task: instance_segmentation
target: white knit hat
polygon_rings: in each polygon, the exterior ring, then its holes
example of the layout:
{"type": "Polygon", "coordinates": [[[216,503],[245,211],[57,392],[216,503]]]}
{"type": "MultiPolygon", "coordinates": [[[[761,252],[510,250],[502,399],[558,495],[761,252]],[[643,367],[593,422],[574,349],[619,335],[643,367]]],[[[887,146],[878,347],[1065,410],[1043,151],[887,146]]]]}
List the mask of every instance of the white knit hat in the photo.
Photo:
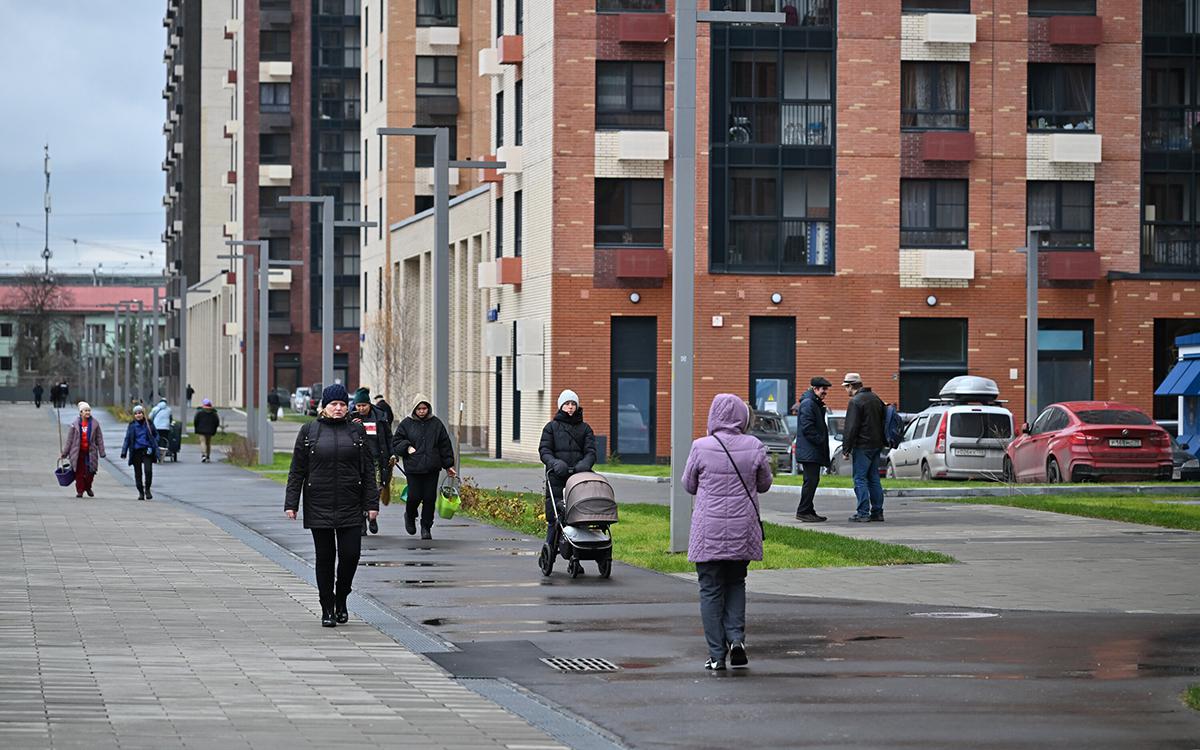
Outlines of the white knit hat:
{"type": "Polygon", "coordinates": [[[80,401],[77,405],[78,410],[82,412],[85,409],[91,410],[91,406],[85,401],[80,401]]]}
{"type": "Polygon", "coordinates": [[[558,395],[557,406],[560,410],[566,402],[572,401],[579,405],[579,396],[572,390],[568,389],[563,391],[558,395]]]}

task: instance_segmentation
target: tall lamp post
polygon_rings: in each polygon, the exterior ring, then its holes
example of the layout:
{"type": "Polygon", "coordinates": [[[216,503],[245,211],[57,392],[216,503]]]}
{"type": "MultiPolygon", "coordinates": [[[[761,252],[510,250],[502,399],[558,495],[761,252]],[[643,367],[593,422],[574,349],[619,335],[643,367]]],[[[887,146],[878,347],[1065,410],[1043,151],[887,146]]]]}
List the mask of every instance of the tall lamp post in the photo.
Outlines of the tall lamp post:
{"type": "Polygon", "coordinates": [[[124,328],[124,395],[127,401],[131,401],[133,396],[131,361],[131,317],[136,300],[122,300],[125,312],[124,319],[125,323],[124,328]]]}
{"type": "MultiPolygon", "coordinates": [[[[179,272],[171,277],[178,279],[179,289],[179,296],[176,300],[180,306],[179,316],[178,361],[178,380],[177,386],[181,414],[186,414],[187,408],[187,394],[188,380],[187,376],[188,296],[190,292],[203,293],[211,292],[204,285],[222,275],[224,271],[219,272],[194,287],[189,287],[186,276],[180,267],[179,272]]],[[[183,434],[187,433],[187,419],[180,419],[183,426],[183,434]]]]}
{"type": "Polygon", "coordinates": [[[333,196],[300,195],[302,196],[281,196],[278,200],[282,203],[306,203],[321,205],[322,253],[321,273],[322,279],[321,311],[322,353],[321,383],[325,388],[333,383],[333,353],[334,349],[333,298],[335,200],[333,196]]]}
{"type": "Polygon", "coordinates": [[[1039,323],[1038,300],[1039,277],[1038,264],[1038,250],[1039,234],[1051,230],[1048,225],[1027,226],[1027,244],[1023,249],[1026,254],[1026,341],[1025,394],[1026,398],[1024,423],[1032,423],[1038,415],[1038,333],[1039,323]]]}
{"type": "MultiPolygon", "coordinates": [[[[243,267],[245,300],[244,305],[244,318],[241,326],[245,349],[243,356],[245,376],[244,397],[244,405],[247,417],[247,439],[254,444],[258,442],[258,422],[254,404],[253,393],[255,386],[255,334],[253,326],[254,317],[253,268],[251,255],[242,253],[232,253],[217,255],[218,259],[234,261],[243,260],[243,267]]],[[[232,246],[242,245],[245,241],[227,239],[226,244],[232,246]]]]}
{"type": "MultiPolygon", "coordinates": [[[[123,399],[120,390],[120,371],[118,363],[118,343],[119,339],[121,310],[122,304],[118,302],[104,305],[106,307],[112,307],[114,313],[112,343],[112,354],[111,361],[113,385],[113,405],[118,406],[123,405],[123,399]]],[[[107,335],[102,343],[107,345],[107,335]]]]}
{"type": "Polygon", "coordinates": [[[675,22],[675,85],[673,106],[674,128],[672,222],[672,303],[671,418],[670,551],[686,551],[691,517],[691,503],[682,486],[683,471],[690,449],[693,431],[694,391],[695,160],[697,48],[697,22],[782,25],[787,21],[784,12],[697,11],[697,0],[677,0],[675,22]]]}
{"type": "Polygon", "coordinates": [[[434,413],[445,419],[449,419],[449,328],[450,324],[449,243],[449,168],[462,168],[500,169],[507,165],[503,161],[449,160],[449,129],[445,127],[413,127],[409,128],[378,128],[376,132],[379,136],[434,137],[434,166],[435,230],[432,256],[433,260],[432,319],[433,323],[434,357],[432,396],[434,413]]]}

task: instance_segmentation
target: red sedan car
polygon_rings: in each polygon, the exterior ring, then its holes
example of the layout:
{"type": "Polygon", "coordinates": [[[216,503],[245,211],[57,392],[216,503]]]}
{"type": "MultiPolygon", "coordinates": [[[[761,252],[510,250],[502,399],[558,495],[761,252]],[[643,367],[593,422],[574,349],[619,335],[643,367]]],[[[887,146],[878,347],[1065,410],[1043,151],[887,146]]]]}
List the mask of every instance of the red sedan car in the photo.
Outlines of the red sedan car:
{"type": "Polygon", "coordinates": [[[1006,481],[1055,483],[1116,478],[1133,478],[1171,480],[1173,468],[1169,434],[1140,409],[1122,403],[1102,401],[1079,401],[1053,404],[1044,409],[1031,426],[1023,425],[1022,434],[1007,446],[1003,467],[1006,481]]]}

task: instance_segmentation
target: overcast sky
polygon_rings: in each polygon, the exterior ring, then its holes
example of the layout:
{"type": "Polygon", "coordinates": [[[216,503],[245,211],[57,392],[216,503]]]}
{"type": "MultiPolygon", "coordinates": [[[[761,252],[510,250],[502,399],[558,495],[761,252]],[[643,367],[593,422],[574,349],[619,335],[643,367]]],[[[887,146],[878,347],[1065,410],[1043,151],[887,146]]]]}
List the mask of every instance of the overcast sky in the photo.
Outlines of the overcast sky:
{"type": "Polygon", "coordinates": [[[165,104],[160,95],[165,82],[165,30],[161,24],[167,3],[159,0],[0,0],[0,28],[5,32],[0,48],[0,273],[31,265],[42,267],[43,229],[43,144],[50,145],[52,210],[50,228],[51,267],[63,270],[127,270],[158,271],[163,267],[163,250],[159,237],[166,222],[162,204],[165,104]]]}

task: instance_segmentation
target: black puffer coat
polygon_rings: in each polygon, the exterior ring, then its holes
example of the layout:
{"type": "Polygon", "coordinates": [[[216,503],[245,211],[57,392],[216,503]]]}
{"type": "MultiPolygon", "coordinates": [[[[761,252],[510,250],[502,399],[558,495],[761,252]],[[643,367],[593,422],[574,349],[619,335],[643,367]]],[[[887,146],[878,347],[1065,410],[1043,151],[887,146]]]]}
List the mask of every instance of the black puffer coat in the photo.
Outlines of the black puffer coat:
{"type": "Polygon", "coordinates": [[[392,453],[402,459],[405,475],[436,473],[453,467],[455,463],[453,446],[445,426],[440,419],[433,415],[431,406],[426,419],[420,419],[415,416],[416,407],[423,403],[429,406],[429,401],[422,396],[418,396],[414,401],[410,415],[400,422],[396,429],[392,444],[392,453]],[[410,447],[415,448],[414,452],[409,452],[410,447]]]}
{"type": "Polygon", "coordinates": [[[574,415],[569,416],[560,409],[552,420],[544,427],[539,444],[539,455],[541,460],[558,479],[563,480],[575,473],[591,471],[597,459],[594,434],[589,425],[583,421],[583,409],[579,406],[574,415]]]}
{"type": "Polygon", "coordinates": [[[360,415],[353,406],[346,415],[349,420],[362,426],[367,436],[367,445],[370,450],[372,459],[381,470],[385,471],[391,455],[391,437],[388,422],[383,412],[372,405],[367,415],[360,415]]]}
{"type": "Polygon", "coordinates": [[[826,405],[810,388],[803,395],[799,403],[795,449],[795,459],[801,463],[816,463],[824,468],[830,465],[830,453],[826,405]]]}
{"type": "Polygon", "coordinates": [[[285,510],[298,510],[302,495],[304,505],[303,520],[305,528],[338,528],[361,525],[363,511],[378,510],[379,504],[374,464],[366,442],[366,435],[362,426],[345,420],[321,416],[316,421],[305,424],[299,432],[295,446],[287,483],[285,510]]]}
{"type": "Polygon", "coordinates": [[[844,432],[843,453],[850,453],[853,449],[881,450],[885,445],[884,424],[886,408],[881,399],[869,388],[864,387],[850,399],[847,410],[844,432]]]}

